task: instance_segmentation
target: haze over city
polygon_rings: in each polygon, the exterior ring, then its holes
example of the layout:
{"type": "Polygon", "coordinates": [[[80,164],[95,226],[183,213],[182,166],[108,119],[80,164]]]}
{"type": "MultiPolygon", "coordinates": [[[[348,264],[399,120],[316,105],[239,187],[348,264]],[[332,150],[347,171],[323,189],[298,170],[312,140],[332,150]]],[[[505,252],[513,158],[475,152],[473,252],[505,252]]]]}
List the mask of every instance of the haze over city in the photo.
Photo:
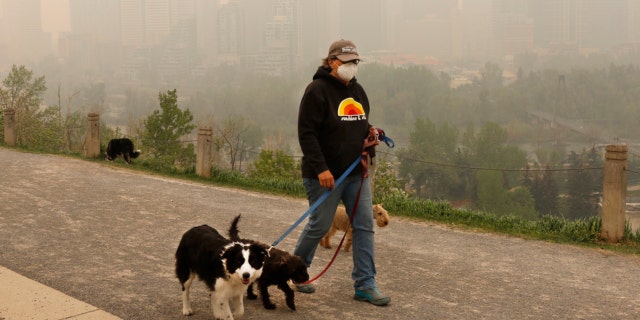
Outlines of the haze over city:
{"type": "MultiPolygon", "coordinates": [[[[248,87],[240,73],[290,78],[300,82],[285,102],[294,110],[304,86],[332,41],[342,38],[354,40],[363,59],[362,70],[373,64],[398,67],[423,66],[435,72],[448,74],[451,88],[471,83],[480,77],[481,70],[489,62],[500,68],[503,85],[511,83],[521,74],[547,68],[570,69],[574,66],[602,68],[612,63],[640,65],[640,1],[630,0],[271,0],[0,0],[0,79],[4,79],[14,65],[24,65],[38,76],[45,76],[49,89],[43,103],[50,105],[69,99],[81,90],[85,100],[76,99],[74,106],[102,112],[104,117],[120,125],[133,118],[144,116],[157,105],[155,97],[159,91],[177,88],[179,98],[192,101],[201,90],[212,96],[212,89],[227,85],[248,87]],[[100,98],[89,98],[91,90],[100,92],[100,98]]],[[[238,106],[227,105],[217,97],[209,97],[214,102],[193,102],[189,107],[220,111],[224,108],[237,112],[238,106]]]]}
{"type": "Polygon", "coordinates": [[[0,17],[4,31],[0,33],[0,70],[7,70],[8,65],[24,63],[35,64],[48,55],[61,59],[82,59],[88,65],[106,63],[120,67],[143,56],[141,48],[170,50],[169,43],[182,39],[188,50],[199,55],[179,67],[193,68],[206,67],[243,60],[247,63],[268,59],[284,51],[288,56],[272,63],[286,64],[294,70],[303,65],[316,62],[326,52],[327,43],[338,38],[348,38],[356,41],[362,53],[373,61],[447,66],[494,61],[501,64],[508,63],[515,55],[531,52],[542,55],[561,50],[572,50],[583,53],[614,53],[636,47],[640,41],[640,2],[631,0],[532,1],[528,0],[429,0],[376,1],[222,0],[155,1],[151,0],[3,0],[0,4],[0,17]],[[106,61],[100,59],[99,50],[113,56],[106,61]]]}

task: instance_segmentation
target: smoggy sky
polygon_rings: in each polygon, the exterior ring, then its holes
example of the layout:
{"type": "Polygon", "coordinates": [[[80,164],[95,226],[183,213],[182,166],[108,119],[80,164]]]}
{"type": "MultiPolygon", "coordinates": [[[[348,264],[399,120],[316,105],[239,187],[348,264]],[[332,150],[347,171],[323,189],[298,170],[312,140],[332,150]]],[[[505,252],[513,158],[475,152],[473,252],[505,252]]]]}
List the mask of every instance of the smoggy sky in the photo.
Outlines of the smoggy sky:
{"type": "Polygon", "coordinates": [[[68,0],[41,0],[42,22],[43,31],[55,34],[63,32],[69,31],[69,15],[68,0]]]}

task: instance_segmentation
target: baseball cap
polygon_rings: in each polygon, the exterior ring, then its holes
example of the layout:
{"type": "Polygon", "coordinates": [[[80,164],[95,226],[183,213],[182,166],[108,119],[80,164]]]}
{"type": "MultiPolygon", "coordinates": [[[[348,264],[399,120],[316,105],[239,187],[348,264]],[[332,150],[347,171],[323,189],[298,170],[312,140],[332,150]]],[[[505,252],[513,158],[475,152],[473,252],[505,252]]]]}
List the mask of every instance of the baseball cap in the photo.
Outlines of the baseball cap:
{"type": "Polygon", "coordinates": [[[354,60],[359,60],[360,58],[357,51],[355,44],[349,40],[342,39],[336,41],[332,43],[329,49],[328,57],[336,57],[341,61],[346,62],[354,60]]]}

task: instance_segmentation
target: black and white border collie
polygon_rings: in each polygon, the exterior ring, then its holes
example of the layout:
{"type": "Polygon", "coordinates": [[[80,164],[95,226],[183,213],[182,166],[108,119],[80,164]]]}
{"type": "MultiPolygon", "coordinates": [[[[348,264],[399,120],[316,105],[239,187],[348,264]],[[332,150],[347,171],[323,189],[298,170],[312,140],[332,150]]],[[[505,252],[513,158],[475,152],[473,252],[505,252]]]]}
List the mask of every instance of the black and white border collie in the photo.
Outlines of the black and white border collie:
{"type": "Polygon", "coordinates": [[[134,144],[130,139],[126,138],[121,138],[117,139],[111,139],[108,144],[107,149],[104,155],[106,160],[111,161],[115,160],[120,154],[126,163],[131,164],[131,159],[135,159],[141,154],[141,150],[134,150],[134,144]]]}
{"type": "Polygon", "coordinates": [[[244,314],[243,296],[249,285],[261,276],[265,260],[268,255],[267,250],[261,246],[243,241],[232,241],[225,238],[215,229],[207,225],[201,225],[190,229],[183,235],[176,252],[176,275],[181,284],[183,303],[182,314],[186,316],[193,314],[190,298],[190,287],[196,276],[205,283],[210,291],[212,311],[215,319],[233,319],[244,314]]]}

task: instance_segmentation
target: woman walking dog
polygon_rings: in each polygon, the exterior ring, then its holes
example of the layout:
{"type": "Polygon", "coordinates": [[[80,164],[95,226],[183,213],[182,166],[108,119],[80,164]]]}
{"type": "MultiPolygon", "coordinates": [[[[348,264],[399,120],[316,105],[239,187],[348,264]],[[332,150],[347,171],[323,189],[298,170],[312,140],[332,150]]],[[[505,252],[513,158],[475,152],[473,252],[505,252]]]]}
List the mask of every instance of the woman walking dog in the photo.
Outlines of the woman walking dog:
{"type": "MultiPolygon", "coordinates": [[[[390,297],[381,293],[377,287],[374,248],[374,224],[372,214],[372,195],[368,178],[362,182],[362,165],[358,165],[340,185],[336,186],[334,177],[340,177],[358,157],[366,150],[374,151],[374,146],[380,143],[377,139],[370,139],[377,131],[368,121],[370,107],[366,93],[355,77],[360,59],[355,44],[351,41],[342,39],[331,44],[327,57],[322,60],[322,64],[316,71],[301,100],[298,117],[298,135],[303,156],[301,165],[303,182],[311,206],[328,190],[332,190],[332,194],[310,214],[309,219],[298,240],[294,253],[310,266],[319,243],[331,226],[338,205],[341,200],[350,216],[360,191],[360,197],[352,224],[353,232],[353,260],[354,300],[367,301],[378,306],[384,306],[390,303],[390,297]]],[[[305,293],[315,293],[315,286],[311,284],[296,284],[297,291],[305,293]]]]}

